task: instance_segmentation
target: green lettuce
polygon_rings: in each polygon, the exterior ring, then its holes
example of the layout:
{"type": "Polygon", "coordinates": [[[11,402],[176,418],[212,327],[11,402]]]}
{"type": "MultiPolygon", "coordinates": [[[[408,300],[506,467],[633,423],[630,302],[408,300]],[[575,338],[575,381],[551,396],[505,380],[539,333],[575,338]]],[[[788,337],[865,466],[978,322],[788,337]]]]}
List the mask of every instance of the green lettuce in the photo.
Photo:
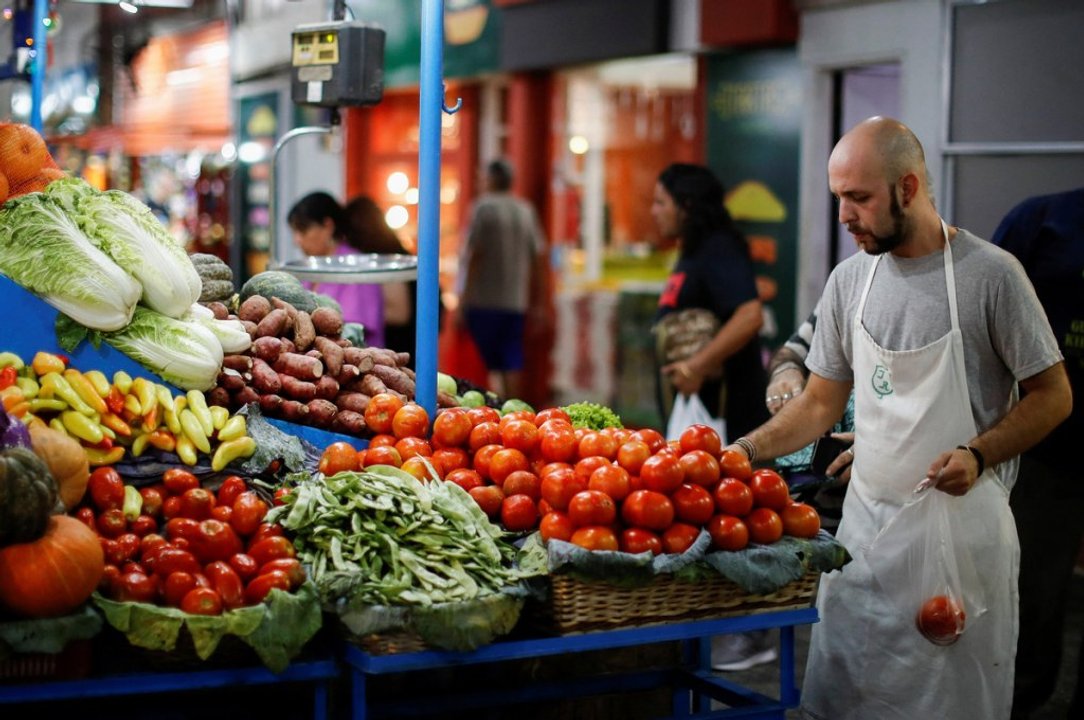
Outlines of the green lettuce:
{"type": "Polygon", "coordinates": [[[175,318],[180,318],[199,297],[202,283],[189,257],[146,206],[125,193],[114,190],[100,193],[81,180],[70,178],[50,184],[45,193],[68,211],[91,241],[142,285],[142,303],[153,310],[175,318]]]}
{"type": "Polygon", "coordinates": [[[219,340],[210,330],[195,322],[187,322],[169,317],[138,305],[128,326],[118,332],[104,333],[104,340],[179,388],[205,390],[214,387],[223,359],[223,349],[219,340]]]}
{"type": "Polygon", "coordinates": [[[89,239],[62,207],[41,193],[31,193],[7,201],[0,212],[0,272],[25,288],[37,294],[54,307],[87,327],[105,331],[115,331],[127,325],[142,294],[141,286],[89,239]]]}

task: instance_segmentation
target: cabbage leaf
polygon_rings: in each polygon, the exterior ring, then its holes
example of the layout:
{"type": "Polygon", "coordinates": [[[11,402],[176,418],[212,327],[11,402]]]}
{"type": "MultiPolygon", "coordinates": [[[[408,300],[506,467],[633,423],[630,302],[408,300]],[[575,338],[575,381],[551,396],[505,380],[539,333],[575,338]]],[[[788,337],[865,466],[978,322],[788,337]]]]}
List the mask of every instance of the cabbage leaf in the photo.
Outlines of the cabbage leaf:
{"type": "Polygon", "coordinates": [[[207,390],[215,386],[223,358],[222,344],[212,332],[196,322],[187,322],[166,316],[139,305],[128,326],[117,332],[102,334],[107,342],[139,362],[145,367],[179,388],[207,390]]]}
{"type": "Polygon", "coordinates": [[[107,331],[119,330],[128,323],[142,292],[141,286],[89,239],[62,207],[41,193],[30,193],[7,201],[0,212],[0,272],[25,288],[37,294],[58,310],[90,328],[107,331]]]}

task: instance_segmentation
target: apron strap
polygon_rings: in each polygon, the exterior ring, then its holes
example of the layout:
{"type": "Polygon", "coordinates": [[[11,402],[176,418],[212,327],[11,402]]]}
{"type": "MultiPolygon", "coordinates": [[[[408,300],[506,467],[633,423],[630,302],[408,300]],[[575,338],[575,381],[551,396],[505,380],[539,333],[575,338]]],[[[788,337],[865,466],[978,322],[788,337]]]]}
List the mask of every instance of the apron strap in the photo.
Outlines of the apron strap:
{"type": "Polygon", "coordinates": [[[950,243],[948,239],[947,225],[942,218],[941,223],[945,243],[944,258],[948,299],[951,321],[951,326],[953,331],[959,330],[959,325],[957,299],[954,271],[954,264],[953,255],[950,243]]]}

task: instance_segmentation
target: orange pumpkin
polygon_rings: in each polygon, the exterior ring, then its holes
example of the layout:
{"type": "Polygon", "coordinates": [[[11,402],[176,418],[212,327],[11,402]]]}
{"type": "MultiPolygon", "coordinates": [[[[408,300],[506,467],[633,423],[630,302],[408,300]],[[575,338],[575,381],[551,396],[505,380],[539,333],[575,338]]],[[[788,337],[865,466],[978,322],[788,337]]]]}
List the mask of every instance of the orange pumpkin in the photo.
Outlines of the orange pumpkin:
{"type": "Polygon", "coordinates": [[[104,557],[98,536],[82,522],[70,516],[56,515],[51,518],[45,535],[36,541],[12,545],[0,549],[0,604],[19,616],[32,618],[57,617],[71,613],[90,597],[96,588],[104,571],[104,557]]]}

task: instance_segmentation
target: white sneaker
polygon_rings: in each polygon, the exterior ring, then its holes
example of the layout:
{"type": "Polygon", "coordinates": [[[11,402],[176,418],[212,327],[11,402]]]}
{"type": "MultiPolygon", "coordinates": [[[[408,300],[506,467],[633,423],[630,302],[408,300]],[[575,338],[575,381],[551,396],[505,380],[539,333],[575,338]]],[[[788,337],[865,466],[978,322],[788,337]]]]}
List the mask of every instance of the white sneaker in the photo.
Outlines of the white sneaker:
{"type": "Polygon", "coordinates": [[[741,671],[763,664],[772,662],[777,659],[778,653],[769,631],[764,630],[712,637],[712,669],[719,671],[741,671]]]}

